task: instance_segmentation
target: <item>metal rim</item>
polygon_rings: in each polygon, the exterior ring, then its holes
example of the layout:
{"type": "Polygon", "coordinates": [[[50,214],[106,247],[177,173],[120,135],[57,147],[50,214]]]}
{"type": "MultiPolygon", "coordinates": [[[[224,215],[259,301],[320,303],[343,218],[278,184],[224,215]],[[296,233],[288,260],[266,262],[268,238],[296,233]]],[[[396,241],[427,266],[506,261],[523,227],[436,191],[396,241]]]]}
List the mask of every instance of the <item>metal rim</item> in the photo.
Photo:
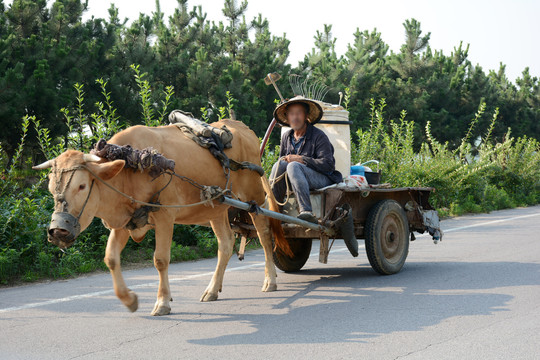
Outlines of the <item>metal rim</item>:
{"type": "Polygon", "coordinates": [[[405,234],[403,221],[399,215],[391,211],[384,219],[381,227],[380,238],[381,250],[386,260],[391,263],[397,263],[401,259],[405,246],[405,234]]]}

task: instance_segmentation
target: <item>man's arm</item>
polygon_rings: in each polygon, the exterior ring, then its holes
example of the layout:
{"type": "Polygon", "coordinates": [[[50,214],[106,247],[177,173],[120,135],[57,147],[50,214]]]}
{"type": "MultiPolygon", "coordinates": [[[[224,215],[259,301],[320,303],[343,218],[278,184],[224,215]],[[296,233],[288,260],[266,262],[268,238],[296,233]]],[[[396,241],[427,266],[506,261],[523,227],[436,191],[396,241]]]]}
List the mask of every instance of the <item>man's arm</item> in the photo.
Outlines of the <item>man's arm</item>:
{"type": "Polygon", "coordinates": [[[317,140],[315,144],[315,157],[302,156],[302,160],[307,166],[319,172],[324,173],[329,173],[335,170],[335,160],[333,154],[333,148],[327,136],[320,136],[317,140]]]}

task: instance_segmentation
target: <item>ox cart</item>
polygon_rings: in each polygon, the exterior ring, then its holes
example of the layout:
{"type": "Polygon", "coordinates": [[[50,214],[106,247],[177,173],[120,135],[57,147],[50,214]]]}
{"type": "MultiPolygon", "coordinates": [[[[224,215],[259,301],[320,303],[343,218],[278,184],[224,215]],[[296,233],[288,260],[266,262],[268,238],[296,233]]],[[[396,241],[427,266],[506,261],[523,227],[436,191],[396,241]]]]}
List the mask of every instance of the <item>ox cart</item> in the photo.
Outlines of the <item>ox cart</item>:
{"type": "MultiPolygon", "coordinates": [[[[313,239],[320,239],[319,262],[326,264],[333,244],[336,239],[343,239],[352,256],[359,256],[357,239],[364,239],[366,254],[373,269],[380,274],[388,275],[399,272],[403,266],[408,254],[409,242],[415,240],[414,232],[429,232],[436,244],[442,237],[437,213],[429,204],[429,198],[432,188],[379,188],[375,187],[369,190],[360,190],[353,188],[333,188],[312,192],[311,197],[314,213],[320,219],[318,224],[310,223],[296,218],[295,206],[285,206],[283,215],[264,209],[257,210],[264,215],[282,220],[284,232],[294,256],[287,255],[277,247],[274,251],[274,260],[277,267],[284,272],[294,272],[300,270],[310,257],[313,239]]],[[[226,197],[222,201],[238,210],[232,212],[231,223],[234,231],[242,238],[242,242],[249,238],[256,238],[257,234],[247,215],[246,211],[253,211],[252,205],[226,197]]],[[[296,199],[290,198],[288,205],[293,205],[296,199]]]]}
{"type": "MultiPolygon", "coordinates": [[[[343,239],[352,256],[358,256],[358,239],[365,240],[365,250],[372,268],[378,273],[387,275],[399,272],[403,266],[407,257],[410,242],[415,240],[414,232],[422,233],[427,232],[432,236],[434,243],[438,243],[442,238],[438,214],[430,205],[429,197],[434,188],[420,187],[393,188],[385,184],[379,184],[381,172],[370,172],[371,178],[367,178],[368,185],[361,188],[352,186],[336,186],[311,192],[311,202],[314,214],[318,219],[317,225],[297,218],[298,213],[296,201],[293,193],[284,205],[281,213],[272,212],[225,196],[221,201],[233,207],[229,215],[232,228],[241,238],[239,257],[243,260],[243,251],[247,239],[258,237],[246,211],[257,211],[267,216],[281,220],[283,229],[293,255],[288,255],[279,248],[275,248],[273,256],[276,266],[284,272],[294,272],[300,270],[310,257],[313,239],[320,239],[319,262],[326,264],[333,244],[336,239],[343,239]]],[[[336,168],[346,177],[350,174],[350,122],[348,118],[348,111],[339,105],[333,105],[317,100],[324,111],[323,119],[315,125],[320,128],[327,134],[335,149],[336,168]]],[[[276,124],[276,119],[272,119],[261,145],[261,157],[271,132],[276,124]]],[[[274,73],[268,75],[265,82],[274,85],[283,102],[283,98],[274,81],[281,77],[274,73]]]]}

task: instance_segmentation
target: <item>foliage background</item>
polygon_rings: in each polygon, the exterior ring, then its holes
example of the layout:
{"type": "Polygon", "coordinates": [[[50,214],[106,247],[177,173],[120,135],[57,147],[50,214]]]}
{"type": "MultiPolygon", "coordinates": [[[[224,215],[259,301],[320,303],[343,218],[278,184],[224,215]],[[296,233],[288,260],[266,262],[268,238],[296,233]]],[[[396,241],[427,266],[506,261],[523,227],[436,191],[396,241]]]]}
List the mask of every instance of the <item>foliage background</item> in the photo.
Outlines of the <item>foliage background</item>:
{"type": "MultiPolygon", "coordinates": [[[[68,147],[88,150],[94,142],[133,124],[159,125],[165,123],[169,110],[180,108],[211,122],[227,115],[234,109],[235,115],[262,136],[273,113],[276,93],[262,81],[267,73],[276,71],[284,77],[279,84],[286,98],[294,95],[285,82],[290,73],[321,81],[332,88],[325,99],[336,104],[341,91],[354,125],[353,162],[380,159],[385,180],[397,186],[433,186],[438,188],[431,201],[444,214],[485,211],[539,203],[540,196],[540,163],[537,140],[540,136],[540,82],[525,69],[521,77],[512,81],[506,77],[504,64],[498,71],[486,71],[468,60],[469,45],[458,44],[450,55],[429,48],[430,33],[424,33],[419,22],[411,18],[404,23],[405,41],[399,53],[390,52],[378,30],[357,30],[345,54],[337,54],[331,26],[327,25],[315,34],[313,48],[296,67],[286,63],[290,45],[285,35],[270,34],[268,21],[261,15],[253,19],[245,19],[246,1],[224,0],[223,13],[228,21],[216,23],[209,20],[201,7],[189,8],[186,0],[180,0],[173,15],[165,20],[157,1],[155,13],[141,15],[129,25],[118,16],[118,9],[111,5],[108,19],[81,20],[87,4],[79,0],[15,0],[10,7],[0,0],[0,260],[0,283],[49,277],[63,277],[102,268],[106,232],[97,219],[72,248],[63,253],[46,243],[45,229],[52,211],[52,199],[44,189],[45,177],[29,170],[30,165],[55,156],[68,147]]],[[[179,227],[174,232],[173,261],[215,255],[216,245],[211,233],[202,227],[179,227]]],[[[152,256],[152,234],[142,245],[130,243],[124,257],[129,261],[149,261],[152,256]]],[[[265,158],[265,169],[274,161],[275,152],[270,151],[265,158]]],[[[268,149],[278,144],[277,130],[268,149]]]]}

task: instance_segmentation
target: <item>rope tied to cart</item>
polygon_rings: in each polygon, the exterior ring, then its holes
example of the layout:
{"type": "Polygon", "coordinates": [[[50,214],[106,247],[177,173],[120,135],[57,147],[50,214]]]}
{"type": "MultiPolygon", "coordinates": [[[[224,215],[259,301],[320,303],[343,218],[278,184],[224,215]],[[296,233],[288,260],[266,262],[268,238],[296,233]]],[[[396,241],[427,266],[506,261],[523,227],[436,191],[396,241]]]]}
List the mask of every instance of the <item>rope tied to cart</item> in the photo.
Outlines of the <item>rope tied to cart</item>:
{"type": "Polygon", "coordinates": [[[283,206],[289,201],[291,192],[291,189],[288,176],[287,175],[287,171],[284,171],[283,173],[276,177],[272,178],[269,180],[270,184],[270,186],[273,190],[275,184],[276,184],[284,178],[285,178],[286,190],[286,196],[284,202],[279,202],[276,198],[276,201],[279,206],[283,206]]]}

